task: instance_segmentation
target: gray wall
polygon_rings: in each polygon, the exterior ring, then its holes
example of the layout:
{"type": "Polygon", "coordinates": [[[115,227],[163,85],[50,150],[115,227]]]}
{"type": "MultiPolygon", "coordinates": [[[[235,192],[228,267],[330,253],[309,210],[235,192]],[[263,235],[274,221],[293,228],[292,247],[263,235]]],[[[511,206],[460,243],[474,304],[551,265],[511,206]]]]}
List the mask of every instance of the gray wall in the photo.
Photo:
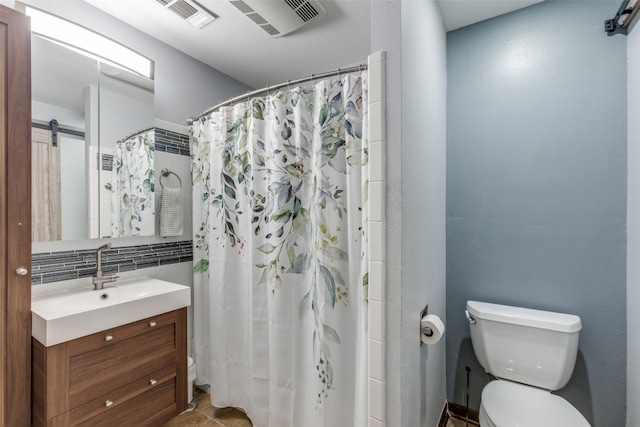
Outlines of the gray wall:
{"type": "MultiPolygon", "coordinates": [[[[628,187],[627,234],[627,258],[636,262],[627,262],[627,327],[629,331],[637,331],[640,327],[640,312],[637,308],[637,303],[640,299],[640,265],[637,261],[640,256],[640,161],[640,120],[636,119],[640,116],[640,27],[636,19],[634,29],[630,31],[627,41],[628,73],[628,187]]],[[[640,358],[640,333],[630,333],[627,338],[628,342],[627,363],[627,422],[626,427],[640,427],[640,367],[637,362],[640,358]]]]}
{"type": "Polygon", "coordinates": [[[445,342],[421,348],[419,344],[419,313],[426,304],[430,303],[430,312],[445,317],[445,178],[446,84],[445,33],[440,15],[435,1],[394,0],[385,2],[372,2],[371,50],[386,52],[386,122],[386,264],[385,323],[386,425],[401,427],[432,427],[436,425],[445,401],[445,342]]]}
{"type": "MultiPolygon", "coordinates": [[[[420,346],[418,330],[421,310],[429,303],[429,313],[438,315],[444,320],[446,315],[445,298],[446,263],[445,259],[446,247],[445,231],[446,153],[446,34],[440,13],[435,1],[402,0],[402,252],[402,376],[402,426],[432,427],[437,425],[446,399],[445,380],[445,339],[434,345],[420,346]]],[[[389,169],[398,165],[388,164],[389,169]]]]}
{"type": "Polygon", "coordinates": [[[626,361],[626,132],[626,37],[606,37],[602,22],[616,13],[618,5],[612,2],[547,1],[535,6],[447,34],[448,89],[447,94],[448,139],[447,154],[447,370],[448,399],[464,404],[465,365],[473,367],[471,405],[477,409],[480,389],[486,380],[473,356],[464,311],[466,300],[487,301],[578,314],[583,322],[578,363],[570,384],[561,393],[598,427],[625,425],[626,361]]]}

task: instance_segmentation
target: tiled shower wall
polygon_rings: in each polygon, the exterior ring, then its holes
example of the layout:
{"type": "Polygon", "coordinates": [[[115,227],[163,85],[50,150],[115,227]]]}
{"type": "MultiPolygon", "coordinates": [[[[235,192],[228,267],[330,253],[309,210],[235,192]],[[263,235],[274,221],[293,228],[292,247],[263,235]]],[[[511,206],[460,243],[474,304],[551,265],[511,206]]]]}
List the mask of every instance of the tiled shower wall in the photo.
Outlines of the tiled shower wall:
{"type": "Polygon", "coordinates": [[[385,317],[385,213],[385,86],[385,52],[376,52],[368,57],[369,83],[369,237],[369,336],[368,343],[369,371],[368,375],[369,411],[369,427],[383,427],[385,423],[385,317]]]}
{"type": "Polygon", "coordinates": [[[189,141],[189,135],[183,134],[160,128],[156,128],[155,137],[155,148],[156,152],[163,152],[185,156],[190,156],[189,141]]]}

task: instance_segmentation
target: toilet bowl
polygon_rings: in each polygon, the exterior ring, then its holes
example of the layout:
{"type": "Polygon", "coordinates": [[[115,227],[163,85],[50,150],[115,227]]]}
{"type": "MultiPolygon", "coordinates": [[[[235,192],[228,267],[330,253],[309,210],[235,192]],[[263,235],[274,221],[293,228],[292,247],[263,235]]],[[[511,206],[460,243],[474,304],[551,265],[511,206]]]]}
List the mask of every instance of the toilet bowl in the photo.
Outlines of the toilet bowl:
{"type": "Polygon", "coordinates": [[[497,378],[489,383],[482,391],[479,422],[481,427],[591,427],[588,422],[579,411],[563,398],[550,392],[563,388],[568,382],[574,369],[578,347],[578,334],[582,327],[579,316],[473,301],[468,301],[466,313],[469,320],[472,343],[476,357],[486,372],[497,378]]]}
{"type": "Polygon", "coordinates": [[[567,401],[559,396],[555,395],[548,391],[503,380],[493,380],[482,391],[480,414],[480,427],[489,427],[590,427],[590,425],[578,410],[567,401]]]}

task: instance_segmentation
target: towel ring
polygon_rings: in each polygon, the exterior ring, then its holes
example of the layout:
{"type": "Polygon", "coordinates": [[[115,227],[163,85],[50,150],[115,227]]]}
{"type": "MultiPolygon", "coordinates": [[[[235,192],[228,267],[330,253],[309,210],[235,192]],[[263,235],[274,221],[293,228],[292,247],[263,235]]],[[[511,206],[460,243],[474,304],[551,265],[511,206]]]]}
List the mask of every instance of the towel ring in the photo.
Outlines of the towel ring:
{"type": "Polygon", "coordinates": [[[164,188],[164,186],[162,182],[162,178],[165,177],[167,177],[172,174],[176,176],[179,182],[180,186],[181,189],[182,187],[182,182],[180,177],[174,172],[166,168],[163,168],[161,171],[161,175],[159,181],[162,188],[164,188]]]}

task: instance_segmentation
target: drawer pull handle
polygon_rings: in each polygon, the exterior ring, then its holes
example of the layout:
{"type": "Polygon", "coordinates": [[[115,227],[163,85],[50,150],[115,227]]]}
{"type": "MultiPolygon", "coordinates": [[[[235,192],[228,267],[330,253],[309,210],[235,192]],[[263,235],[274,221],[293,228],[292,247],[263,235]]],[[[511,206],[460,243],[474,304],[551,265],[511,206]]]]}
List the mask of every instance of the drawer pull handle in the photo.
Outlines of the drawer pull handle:
{"type": "Polygon", "coordinates": [[[114,402],[110,400],[106,400],[105,403],[105,407],[109,407],[113,406],[114,402]]]}
{"type": "Polygon", "coordinates": [[[111,335],[107,335],[106,337],[105,335],[105,341],[110,341],[114,339],[115,338],[111,335]]]}
{"type": "Polygon", "coordinates": [[[150,385],[156,385],[157,381],[156,379],[150,379],[150,385]]]}
{"type": "Polygon", "coordinates": [[[158,324],[154,321],[151,321],[149,324],[150,327],[154,327],[158,324]]]}

